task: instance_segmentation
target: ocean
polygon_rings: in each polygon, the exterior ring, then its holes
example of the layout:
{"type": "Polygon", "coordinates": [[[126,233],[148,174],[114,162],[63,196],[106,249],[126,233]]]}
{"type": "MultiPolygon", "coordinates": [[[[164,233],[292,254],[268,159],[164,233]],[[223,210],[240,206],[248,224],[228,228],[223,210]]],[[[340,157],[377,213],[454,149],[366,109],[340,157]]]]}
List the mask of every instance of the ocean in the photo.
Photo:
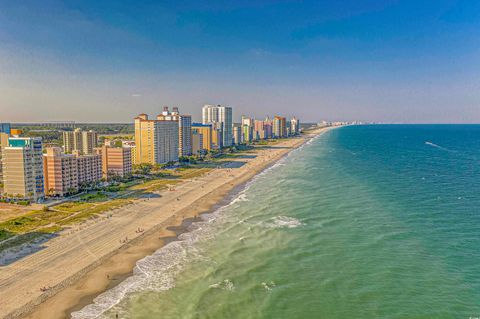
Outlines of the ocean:
{"type": "Polygon", "coordinates": [[[94,303],[73,314],[73,318],[229,318],[461,318],[480,317],[480,125],[369,125],[338,128],[317,137],[259,175],[234,196],[229,204],[201,217],[203,221],[192,224],[189,231],[155,253],[138,262],[134,275],[97,298],[94,303]]]}

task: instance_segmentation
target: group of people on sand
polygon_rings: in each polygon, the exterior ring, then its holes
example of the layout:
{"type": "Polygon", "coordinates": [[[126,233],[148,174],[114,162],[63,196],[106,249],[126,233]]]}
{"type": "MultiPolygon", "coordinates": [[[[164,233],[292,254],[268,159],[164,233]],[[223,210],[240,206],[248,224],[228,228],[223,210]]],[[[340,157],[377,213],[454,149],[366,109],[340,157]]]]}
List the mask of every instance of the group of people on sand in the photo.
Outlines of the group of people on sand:
{"type": "Polygon", "coordinates": [[[42,292],[45,292],[53,287],[50,286],[46,287],[48,286],[44,286],[40,288],[41,293],[42,292]]]}
{"type": "Polygon", "coordinates": [[[127,235],[124,239],[120,239],[119,241],[120,243],[124,243],[128,242],[128,237],[127,235]]]}
{"type": "Polygon", "coordinates": [[[144,229],[139,227],[138,227],[136,231],[136,233],[143,233],[144,231],[144,229]]]}

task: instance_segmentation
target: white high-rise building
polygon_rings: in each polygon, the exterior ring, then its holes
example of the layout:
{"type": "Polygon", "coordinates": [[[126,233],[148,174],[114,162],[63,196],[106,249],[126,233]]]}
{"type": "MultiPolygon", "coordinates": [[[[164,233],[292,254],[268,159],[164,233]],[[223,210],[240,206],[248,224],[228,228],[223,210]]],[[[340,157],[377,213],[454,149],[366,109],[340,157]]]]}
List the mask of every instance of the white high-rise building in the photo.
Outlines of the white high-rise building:
{"type": "Polygon", "coordinates": [[[202,112],[202,124],[213,124],[221,129],[222,139],[222,146],[225,147],[231,146],[233,142],[233,113],[231,107],[218,105],[217,106],[211,105],[204,105],[202,112]]]}
{"type": "Polygon", "coordinates": [[[214,123],[219,122],[219,117],[218,106],[210,105],[205,105],[202,109],[202,124],[210,124],[214,123]]]}
{"type": "Polygon", "coordinates": [[[295,117],[293,117],[290,122],[291,122],[291,134],[294,135],[298,134],[300,130],[300,121],[295,117]]]}

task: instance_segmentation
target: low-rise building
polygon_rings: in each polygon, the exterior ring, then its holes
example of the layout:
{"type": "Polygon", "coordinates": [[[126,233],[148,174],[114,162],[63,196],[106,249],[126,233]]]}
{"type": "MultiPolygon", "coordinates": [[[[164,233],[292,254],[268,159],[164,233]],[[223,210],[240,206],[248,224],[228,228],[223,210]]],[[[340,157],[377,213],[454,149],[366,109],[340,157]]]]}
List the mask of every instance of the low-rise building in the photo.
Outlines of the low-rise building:
{"type": "Polygon", "coordinates": [[[10,135],[13,136],[17,136],[17,137],[22,135],[23,134],[23,130],[19,129],[11,129],[10,131],[10,135]]]}

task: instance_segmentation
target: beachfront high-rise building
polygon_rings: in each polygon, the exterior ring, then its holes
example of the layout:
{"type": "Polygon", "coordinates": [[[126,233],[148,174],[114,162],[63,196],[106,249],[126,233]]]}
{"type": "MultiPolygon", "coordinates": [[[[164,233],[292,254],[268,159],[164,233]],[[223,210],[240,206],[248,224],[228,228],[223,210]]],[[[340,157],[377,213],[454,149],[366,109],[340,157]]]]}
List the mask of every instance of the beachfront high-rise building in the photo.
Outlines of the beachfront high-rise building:
{"type": "Polygon", "coordinates": [[[237,124],[234,124],[233,127],[233,143],[236,145],[242,144],[243,143],[242,132],[242,126],[237,124]]]}
{"type": "Polygon", "coordinates": [[[221,127],[221,123],[216,122],[218,123],[214,124],[212,124],[212,148],[217,149],[221,149],[223,146],[223,131],[221,127]]]}
{"type": "Polygon", "coordinates": [[[178,108],[174,108],[174,112],[169,112],[168,106],[165,106],[163,112],[157,116],[157,129],[156,127],[157,135],[158,146],[157,155],[157,163],[165,163],[173,161],[177,161],[180,155],[181,148],[180,147],[180,140],[179,136],[180,134],[179,115],[178,108]],[[176,132],[172,132],[175,130],[176,128],[176,132]]]}
{"type": "Polygon", "coordinates": [[[223,123],[222,128],[223,142],[222,140],[223,145],[221,146],[226,147],[231,146],[233,142],[233,136],[232,132],[233,126],[233,115],[232,108],[230,107],[224,106],[220,106],[219,109],[219,118],[221,123],[223,123]]]}
{"type": "Polygon", "coordinates": [[[287,136],[286,123],[286,118],[284,117],[279,116],[275,116],[273,120],[273,137],[278,138],[283,138],[287,136]]]}
{"type": "Polygon", "coordinates": [[[205,150],[203,146],[203,134],[196,130],[192,130],[192,154],[195,155],[201,155],[205,153],[205,150]]]}
{"type": "MultiPolygon", "coordinates": [[[[192,119],[191,115],[179,115],[178,119],[179,129],[179,156],[188,156],[192,155],[192,119]]],[[[175,112],[175,107],[174,110],[175,112]]]]}
{"type": "Polygon", "coordinates": [[[142,163],[161,164],[173,161],[178,161],[179,147],[179,130],[178,121],[170,119],[163,119],[161,114],[159,115],[157,120],[149,120],[147,114],[141,114],[135,118],[135,135],[136,163],[138,164],[142,163]]]}
{"type": "Polygon", "coordinates": [[[202,136],[202,150],[209,151],[212,149],[213,145],[213,130],[212,125],[208,124],[193,123],[192,126],[192,134],[197,134],[202,136]]]}
{"type": "Polygon", "coordinates": [[[202,109],[202,124],[208,124],[215,123],[219,122],[219,117],[218,106],[212,105],[204,105],[202,109]]]}
{"type": "Polygon", "coordinates": [[[192,154],[191,130],[192,120],[191,115],[180,115],[178,107],[173,107],[172,113],[169,111],[168,106],[165,106],[162,113],[157,116],[157,120],[162,120],[177,121],[179,130],[178,135],[179,139],[178,143],[179,147],[178,152],[179,157],[184,156],[188,156],[192,154]]]}
{"type": "Polygon", "coordinates": [[[291,121],[286,121],[286,136],[290,136],[292,135],[291,128],[291,121]]]}
{"type": "Polygon", "coordinates": [[[78,128],[73,131],[64,131],[63,134],[64,149],[65,153],[72,153],[76,151],[86,155],[89,154],[93,154],[94,150],[97,146],[98,136],[96,132],[91,130],[89,131],[83,131],[78,128]]]}
{"type": "Polygon", "coordinates": [[[272,137],[272,125],[271,121],[267,118],[266,120],[255,120],[254,125],[254,138],[257,139],[268,139],[272,137]]]}
{"type": "Polygon", "coordinates": [[[156,120],[149,120],[147,114],[140,114],[134,119],[135,133],[136,157],[135,155],[136,160],[135,164],[148,163],[152,164],[156,164],[156,150],[157,146],[156,137],[156,120]]]}
{"type": "Polygon", "coordinates": [[[264,122],[264,124],[266,139],[270,139],[273,138],[273,120],[271,119],[267,116],[263,122],[264,122]]]}
{"type": "Polygon", "coordinates": [[[179,118],[179,156],[190,156],[192,153],[192,132],[191,134],[192,117],[189,115],[180,115],[179,118]]]}
{"type": "Polygon", "coordinates": [[[254,140],[254,135],[253,137],[254,129],[254,120],[251,118],[244,116],[242,116],[242,120],[241,124],[242,124],[243,135],[244,141],[248,143],[254,140]]]}
{"type": "Polygon", "coordinates": [[[96,153],[102,155],[102,174],[103,178],[108,179],[114,176],[124,177],[132,173],[132,157],[131,153],[132,149],[129,147],[113,147],[112,143],[108,141],[100,148],[96,148],[96,153]]]}
{"type": "Polygon", "coordinates": [[[297,135],[300,131],[300,121],[295,117],[293,117],[290,122],[291,124],[291,134],[293,135],[297,135]]]}
{"type": "Polygon", "coordinates": [[[2,160],[4,183],[4,194],[8,194],[9,196],[20,197],[35,201],[38,201],[44,198],[43,158],[43,150],[42,139],[38,137],[26,137],[22,138],[17,137],[8,139],[8,146],[3,149],[2,160]]]}
{"type": "Polygon", "coordinates": [[[45,192],[48,196],[63,196],[74,193],[78,191],[78,175],[77,158],[71,154],[63,154],[62,148],[57,147],[46,148],[46,154],[43,155],[44,174],[45,192]]]}
{"type": "Polygon", "coordinates": [[[227,147],[232,145],[233,139],[233,115],[232,108],[227,106],[216,105],[205,105],[202,109],[202,124],[213,124],[216,129],[220,131],[221,135],[221,143],[219,143],[219,147],[227,147]]]}

